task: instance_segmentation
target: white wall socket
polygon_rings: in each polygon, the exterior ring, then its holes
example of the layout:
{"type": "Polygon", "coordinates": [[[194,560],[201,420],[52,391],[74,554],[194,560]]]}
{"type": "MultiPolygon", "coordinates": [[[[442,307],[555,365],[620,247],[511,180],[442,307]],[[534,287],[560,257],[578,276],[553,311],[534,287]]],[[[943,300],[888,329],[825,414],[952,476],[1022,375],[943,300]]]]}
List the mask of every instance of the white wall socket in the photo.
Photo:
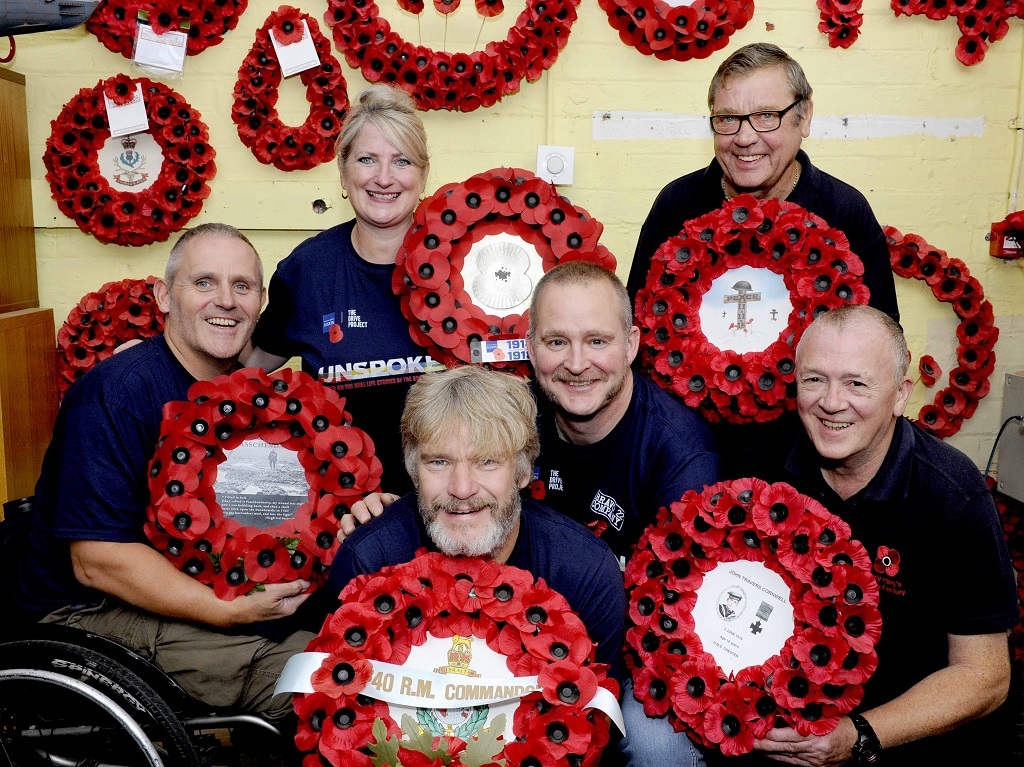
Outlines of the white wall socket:
{"type": "Polygon", "coordinates": [[[574,147],[568,146],[543,146],[538,146],[537,163],[537,176],[556,185],[569,185],[573,184],[574,158],[574,147]]]}

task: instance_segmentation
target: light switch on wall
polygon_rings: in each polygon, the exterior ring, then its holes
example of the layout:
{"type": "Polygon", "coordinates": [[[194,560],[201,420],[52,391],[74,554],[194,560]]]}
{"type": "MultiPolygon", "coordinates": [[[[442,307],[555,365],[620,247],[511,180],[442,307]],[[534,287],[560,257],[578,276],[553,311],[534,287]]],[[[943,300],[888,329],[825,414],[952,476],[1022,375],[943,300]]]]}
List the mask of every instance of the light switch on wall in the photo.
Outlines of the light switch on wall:
{"type": "Polygon", "coordinates": [[[574,147],[568,146],[543,146],[538,146],[537,169],[537,175],[541,178],[557,185],[571,185],[573,181],[574,159],[574,147]]]}

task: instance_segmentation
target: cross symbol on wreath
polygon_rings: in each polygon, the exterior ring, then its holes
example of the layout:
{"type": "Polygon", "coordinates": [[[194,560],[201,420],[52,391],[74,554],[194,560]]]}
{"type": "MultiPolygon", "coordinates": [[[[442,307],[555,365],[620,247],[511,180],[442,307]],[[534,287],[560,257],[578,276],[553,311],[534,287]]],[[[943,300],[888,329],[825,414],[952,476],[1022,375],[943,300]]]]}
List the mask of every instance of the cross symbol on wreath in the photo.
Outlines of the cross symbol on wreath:
{"type": "Polygon", "coordinates": [[[760,620],[758,620],[751,624],[750,625],[751,634],[756,635],[761,633],[762,629],[760,620]]]}

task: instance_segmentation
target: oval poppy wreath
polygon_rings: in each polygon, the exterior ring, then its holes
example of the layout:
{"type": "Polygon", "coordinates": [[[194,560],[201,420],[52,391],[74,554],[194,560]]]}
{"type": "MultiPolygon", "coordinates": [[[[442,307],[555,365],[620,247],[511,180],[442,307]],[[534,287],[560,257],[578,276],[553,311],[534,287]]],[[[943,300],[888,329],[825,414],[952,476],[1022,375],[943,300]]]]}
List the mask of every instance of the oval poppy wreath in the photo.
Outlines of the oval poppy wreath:
{"type": "MultiPolygon", "coordinates": [[[[999,336],[991,303],[985,299],[981,283],[971,276],[965,263],[930,245],[920,236],[913,234],[904,235],[892,226],[883,229],[887,239],[892,269],[897,276],[925,281],[938,301],[951,304],[960,322],[957,328],[956,365],[948,374],[948,385],[936,393],[931,404],[922,406],[915,423],[941,439],[959,432],[964,421],[973,415],[981,399],[989,393],[996,358],[994,348],[999,336]]],[[[920,359],[922,382],[930,388],[941,374],[933,358],[929,356],[920,359]]]]}
{"type": "Polygon", "coordinates": [[[874,648],[881,633],[878,586],[871,572],[871,559],[845,522],[787,484],[748,478],[720,483],[685,493],[680,501],[660,510],[657,522],[645,530],[625,571],[631,626],[627,631],[626,663],[632,670],[635,694],[649,716],[667,716],[675,728],[686,729],[699,742],[729,755],[745,753],[774,726],[792,726],[802,735],[827,733],[863,699],[863,684],[878,665],[874,648]],[[749,648],[774,629],[778,649],[749,648]],[[743,652],[756,656],[759,649],[764,660],[743,666],[743,652]],[[755,578],[736,574],[741,565],[755,578]],[[777,579],[783,587],[763,588],[777,579]]]}
{"type": "Polygon", "coordinates": [[[209,182],[216,173],[215,152],[209,141],[209,131],[200,114],[172,89],[146,78],[132,79],[123,74],[98,82],[95,87],[83,89],[65,105],[57,119],[51,122],[52,129],[43,158],[52,195],[61,211],[75,222],[80,229],[106,243],[139,246],[167,240],[171,233],[180,230],[199,213],[210,192],[209,182]],[[103,95],[107,95],[116,103],[125,104],[135,96],[135,84],[141,84],[150,126],[148,132],[111,138],[103,95]]]}
{"type": "Polygon", "coordinates": [[[292,6],[282,6],[271,14],[256,34],[255,43],[240,67],[234,89],[233,119],[242,142],[262,164],[271,164],[283,171],[306,170],[334,159],[336,140],[349,105],[347,86],[338,61],[332,54],[330,44],[321,32],[315,19],[292,6]],[[302,40],[302,20],[307,23],[312,41],[320,60],[320,65],[298,73],[311,106],[308,117],[300,127],[285,126],[276,109],[283,74],[270,35],[283,45],[302,40]]]}
{"type": "Polygon", "coordinates": [[[306,579],[313,589],[322,583],[339,544],[337,537],[340,519],[355,501],[378,489],[382,468],[370,437],[352,424],[343,399],[307,374],[287,368],[269,375],[258,368],[248,368],[191,385],[187,401],[166,404],[157,448],[149,468],[150,503],[145,532],[151,543],[183,572],[212,587],[219,598],[229,601],[262,585],[306,579]],[[219,466],[227,460],[226,451],[240,447],[245,440],[256,440],[296,452],[308,486],[307,497],[291,517],[264,529],[242,524],[225,514],[214,489],[219,466]]]}
{"type": "Polygon", "coordinates": [[[753,0],[705,0],[692,4],[667,4],[658,0],[599,0],[599,4],[606,13],[612,27],[617,30],[622,41],[646,55],[653,55],[662,60],[686,61],[694,58],[702,59],[725,47],[734,32],[743,28],[754,14],[753,0]]]}
{"type": "Polygon", "coordinates": [[[641,361],[654,380],[712,421],[743,423],[772,420],[794,406],[795,347],[805,328],[822,312],[847,304],[867,304],[869,293],[862,280],[863,263],[849,248],[846,236],[817,216],[792,203],[772,199],[761,201],[745,194],[728,201],[720,209],[685,223],[680,234],[667,240],[653,256],[645,287],[636,294],[635,312],[641,331],[641,361]],[[707,338],[710,332],[734,345],[732,350],[721,348],[707,338]]]}
{"type": "Polygon", "coordinates": [[[225,33],[235,28],[241,15],[246,9],[248,0],[102,0],[86,23],[86,28],[110,51],[121,54],[126,58],[132,58],[139,11],[147,11],[149,22],[155,32],[161,34],[171,31],[187,31],[188,37],[186,55],[194,55],[222,42],[225,33]],[[190,25],[187,30],[180,29],[185,21],[190,25]]]}
{"type": "Polygon", "coordinates": [[[113,355],[115,348],[130,340],[140,340],[162,333],[164,326],[164,314],[157,305],[152,288],[157,278],[151,276],[145,279],[126,279],[104,284],[99,290],[86,294],[71,311],[57,334],[57,372],[58,398],[62,399],[68,388],[99,362],[113,355]]]}
{"type": "Polygon", "coordinates": [[[294,707],[299,719],[296,741],[299,750],[336,767],[359,765],[382,764],[509,765],[562,767],[595,763],[608,740],[609,719],[586,706],[601,687],[617,696],[619,684],[607,676],[607,666],[594,661],[595,647],[581,621],[562,596],[522,569],[477,558],[450,558],[421,549],[412,561],[353,579],[339,595],[343,606],[325,621],[323,629],[310,643],[306,651],[328,653],[310,679],[313,692],[294,696],[294,707]],[[514,740],[495,742],[494,734],[485,742],[483,737],[426,736],[424,747],[435,753],[414,755],[411,742],[389,740],[387,748],[380,735],[402,735],[386,703],[363,696],[373,676],[371,660],[403,665],[414,647],[425,644],[429,636],[476,638],[503,657],[508,670],[516,676],[538,675],[539,689],[522,697],[513,719],[514,740]]]}
{"type": "MultiPolygon", "coordinates": [[[[504,335],[526,335],[524,317],[536,281],[559,262],[585,259],[615,270],[615,257],[598,241],[604,226],[582,209],[558,194],[553,185],[525,170],[503,168],[478,173],[464,182],[445,185],[419,204],[397,259],[393,285],[414,341],[429,350],[430,356],[448,366],[472,362],[470,343],[504,335]]],[[[527,362],[494,362],[492,367],[527,374],[527,362]]]]}
{"type": "MultiPolygon", "coordinates": [[[[509,29],[505,40],[489,42],[483,51],[463,52],[437,51],[407,42],[392,29],[375,0],[329,0],[324,21],[332,27],[335,46],[344,51],[350,67],[360,68],[367,81],[388,83],[408,91],[421,110],[444,109],[466,112],[493,105],[503,97],[518,92],[523,79],[533,83],[551,66],[566,43],[572,26],[576,19],[579,0],[526,0],[526,6],[509,29]]],[[[477,12],[486,17],[495,15],[503,9],[502,0],[476,0],[477,12]]],[[[422,0],[400,0],[399,6],[413,13],[419,13],[424,7],[422,0]]],[[[435,0],[435,6],[444,14],[459,7],[459,0],[435,0]]]]}

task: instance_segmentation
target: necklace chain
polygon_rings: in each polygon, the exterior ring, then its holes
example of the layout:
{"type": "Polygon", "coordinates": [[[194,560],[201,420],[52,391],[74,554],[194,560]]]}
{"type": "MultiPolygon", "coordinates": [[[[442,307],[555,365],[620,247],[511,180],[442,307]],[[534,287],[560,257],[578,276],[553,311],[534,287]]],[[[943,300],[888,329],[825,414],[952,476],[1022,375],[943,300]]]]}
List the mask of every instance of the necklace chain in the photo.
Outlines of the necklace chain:
{"type": "MultiPolygon", "coordinates": [[[[784,200],[788,198],[794,191],[801,177],[801,165],[796,163],[795,173],[792,185],[786,193],[778,199],[784,200]]],[[[726,200],[730,200],[733,196],[728,192],[724,175],[721,179],[721,187],[726,200]]]]}

